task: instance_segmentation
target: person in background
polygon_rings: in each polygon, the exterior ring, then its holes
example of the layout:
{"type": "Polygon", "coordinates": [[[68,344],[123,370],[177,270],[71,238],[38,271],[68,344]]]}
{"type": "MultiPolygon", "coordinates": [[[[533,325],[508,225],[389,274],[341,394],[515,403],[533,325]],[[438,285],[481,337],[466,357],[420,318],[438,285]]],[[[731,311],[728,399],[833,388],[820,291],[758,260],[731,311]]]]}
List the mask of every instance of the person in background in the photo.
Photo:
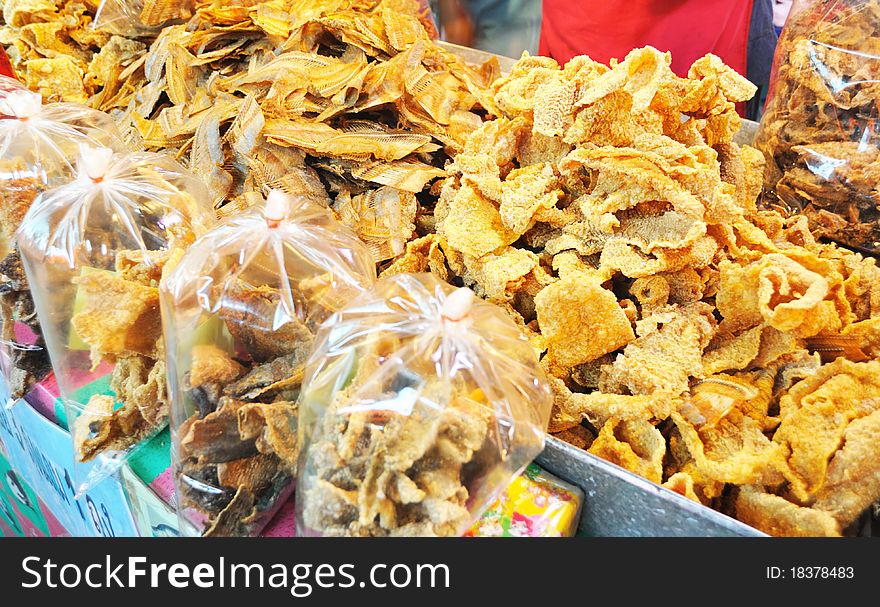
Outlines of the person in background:
{"type": "Polygon", "coordinates": [[[770,0],[754,0],[748,35],[748,46],[747,63],[745,76],[759,88],[752,99],[746,103],[745,118],[758,121],[762,115],[768,93],[774,55],[778,39],[778,34],[774,26],[774,18],[773,6],[770,0]]]}
{"type": "Polygon", "coordinates": [[[449,42],[478,49],[499,55],[517,58],[525,51],[535,54],[538,49],[538,41],[541,24],[541,0],[436,0],[435,9],[443,39],[449,42]]]}
{"type": "Polygon", "coordinates": [[[606,63],[612,58],[623,59],[631,49],[649,45],[672,54],[672,69],[681,76],[686,76],[689,66],[697,59],[708,53],[716,54],[727,64],[750,79],[760,90],[753,101],[739,110],[752,119],[757,119],[763,106],[761,96],[766,94],[777,36],[773,28],[773,0],[629,0],[622,2],[543,0],[543,9],[539,53],[552,57],[562,64],[577,55],[586,54],[598,61],[606,63]]]}
{"type": "Polygon", "coordinates": [[[792,0],[773,0],[773,24],[775,32],[779,37],[792,7],[792,0]]]}

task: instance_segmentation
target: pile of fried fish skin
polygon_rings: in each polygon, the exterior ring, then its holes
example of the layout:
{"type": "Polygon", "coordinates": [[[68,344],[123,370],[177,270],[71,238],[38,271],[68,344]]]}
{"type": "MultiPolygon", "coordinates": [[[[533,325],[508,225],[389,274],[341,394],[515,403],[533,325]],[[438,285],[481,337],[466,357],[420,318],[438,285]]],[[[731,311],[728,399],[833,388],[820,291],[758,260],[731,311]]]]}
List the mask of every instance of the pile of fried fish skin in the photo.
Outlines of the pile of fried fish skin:
{"type": "Polygon", "coordinates": [[[741,124],[734,105],[751,97],[755,88],[712,54],[696,61],[684,79],[670,71],[670,56],[647,46],[608,66],[578,56],[562,68],[549,58],[525,57],[492,87],[500,116],[477,129],[454,160],[435,209],[436,233],[409,244],[407,253],[386,271],[430,270],[462,282],[509,311],[529,335],[553,381],[556,400],[550,431],[560,438],[769,533],[783,535],[841,535],[880,497],[880,288],[880,271],[873,260],[815,240],[804,217],[787,218],[758,208],[764,158],[755,149],[732,142],[741,124]]]}
{"type": "Polygon", "coordinates": [[[764,160],[760,152],[732,141],[741,124],[734,105],[753,96],[754,87],[711,54],[695,62],[685,79],[671,72],[669,56],[647,46],[608,66],[578,56],[562,68],[551,59],[524,56],[509,75],[496,80],[497,66],[469,68],[429,41],[410,2],[387,0],[369,3],[276,1],[227,5],[196,1],[191,18],[135,40],[98,33],[87,28],[94,6],[49,0],[4,0],[1,38],[31,87],[67,100],[82,101],[114,114],[134,139],[153,149],[170,149],[208,180],[218,206],[234,210],[248,205],[248,193],[269,184],[322,196],[369,243],[385,272],[430,271],[505,308],[529,335],[552,379],[556,400],[550,431],[564,440],[774,535],[831,535],[850,534],[863,512],[880,497],[880,272],[874,260],[815,240],[804,219],[758,209],[764,160]]]}

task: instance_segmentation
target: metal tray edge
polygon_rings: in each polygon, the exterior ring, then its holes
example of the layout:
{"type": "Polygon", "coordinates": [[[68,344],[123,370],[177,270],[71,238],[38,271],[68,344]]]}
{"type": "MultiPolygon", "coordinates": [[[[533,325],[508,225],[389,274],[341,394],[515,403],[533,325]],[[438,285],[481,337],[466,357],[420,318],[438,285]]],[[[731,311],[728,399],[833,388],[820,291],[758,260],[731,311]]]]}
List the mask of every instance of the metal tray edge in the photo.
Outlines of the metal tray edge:
{"type": "Polygon", "coordinates": [[[536,462],[553,474],[580,487],[588,496],[581,519],[581,526],[588,515],[589,504],[591,491],[585,484],[585,480],[558,464],[566,460],[573,461],[597,471],[601,474],[665,502],[677,509],[680,513],[710,524],[714,527],[722,528],[737,536],[758,537],[770,537],[764,533],[729,516],[697,503],[671,490],[656,484],[614,464],[548,435],[543,453],[537,457],[536,462]]]}

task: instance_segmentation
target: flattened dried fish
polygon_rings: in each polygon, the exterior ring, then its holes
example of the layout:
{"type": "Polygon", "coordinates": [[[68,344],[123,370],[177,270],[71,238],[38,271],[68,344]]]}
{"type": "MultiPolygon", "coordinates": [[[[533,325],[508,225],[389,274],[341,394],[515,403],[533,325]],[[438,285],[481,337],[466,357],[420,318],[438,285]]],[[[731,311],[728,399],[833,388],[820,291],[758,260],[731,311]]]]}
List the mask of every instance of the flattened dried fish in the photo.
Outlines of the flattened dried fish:
{"type": "Polygon", "coordinates": [[[305,361],[309,353],[309,347],[303,347],[290,354],[275,359],[270,362],[257,366],[239,379],[225,386],[223,393],[243,401],[254,401],[271,397],[282,391],[295,388],[302,381],[305,361]]]}

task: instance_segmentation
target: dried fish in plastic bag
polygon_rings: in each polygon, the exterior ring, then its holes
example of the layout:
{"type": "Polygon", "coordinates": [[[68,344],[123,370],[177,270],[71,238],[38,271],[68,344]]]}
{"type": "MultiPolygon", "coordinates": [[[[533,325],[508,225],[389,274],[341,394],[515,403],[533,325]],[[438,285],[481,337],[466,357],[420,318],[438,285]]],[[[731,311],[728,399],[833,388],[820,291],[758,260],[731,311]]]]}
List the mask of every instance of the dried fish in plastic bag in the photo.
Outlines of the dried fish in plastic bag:
{"type": "Polygon", "coordinates": [[[162,273],[174,265],[175,251],[190,245],[214,221],[203,184],[167,155],[148,153],[117,153],[109,148],[82,148],[74,181],[42,193],[32,205],[17,234],[23,260],[75,445],[75,471],[78,492],[89,488],[114,471],[138,443],[158,432],[167,421],[168,411],[158,287],[162,273]],[[99,463],[91,467],[80,465],[93,459],[99,463]]]}
{"type": "Polygon", "coordinates": [[[177,505],[182,518],[195,532],[213,536],[256,535],[291,493],[296,470],[298,409],[297,402],[306,362],[320,324],[375,281],[375,264],[367,248],[353,233],[334,220],[329,209],[307,197],[271,189],[266,201],[260,200],[247,209],[228,218],[191,246],[162,284],[161,294],[172,406],[173,462],[177,484],[177,505]]]}
{"type": "Polygon", "coordinates": [[[880,4],[875,0],[811,0],[789,20],[777,47],[768,104],[756,142],[767,158],[765,185],[769,190],[765,202],[786,212],[805,214],[816,235],[861,251],[880,254],[880,194],[877,190],[877,176],[880,164],[876,126],[880,93],[876,77],[880,64],[880,45],[876,42],[880,28],[880,4]]]}
{"type": "Polygon", "coordinates": [[[28,284],[15,243],[15,233],[35,198],[45,189],[58,186],[73,179],[75,175],[75,159],[81,145],[104,145],[120,150],[126,149],[110,116],[84,106],[68,103],[43,103],[40,95],[29,91],[13,80],[0,76],[0,165],[3,177],[0,186],[0,326],[0,371],[9,385],[12,399],[19,398],[50,369],[28,284]]]}
{"type": "Polygon", "coordinates": [[[320,329],[301,392],[299,433],[303,450],[298,477],[297,514],[298,533],[338,536],[450,536],[463,534],[484,509],[541,450],[550,413],[551,393],[535,354],[517,326],[500,309],[479,300],[466,288],[455,289],[428,274],[400,274],[381,279],[376,286],[329,319],[320,329]]]}

